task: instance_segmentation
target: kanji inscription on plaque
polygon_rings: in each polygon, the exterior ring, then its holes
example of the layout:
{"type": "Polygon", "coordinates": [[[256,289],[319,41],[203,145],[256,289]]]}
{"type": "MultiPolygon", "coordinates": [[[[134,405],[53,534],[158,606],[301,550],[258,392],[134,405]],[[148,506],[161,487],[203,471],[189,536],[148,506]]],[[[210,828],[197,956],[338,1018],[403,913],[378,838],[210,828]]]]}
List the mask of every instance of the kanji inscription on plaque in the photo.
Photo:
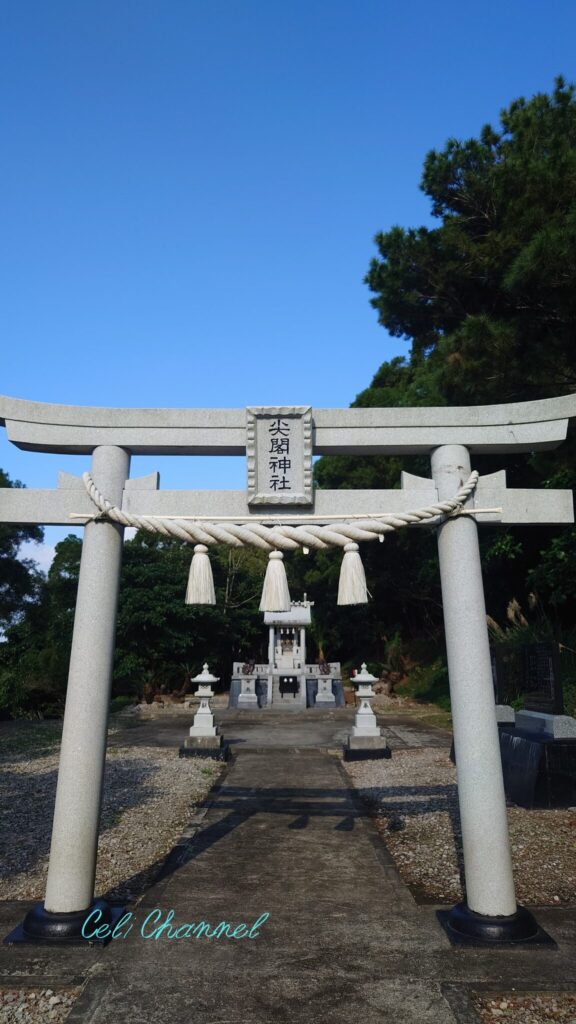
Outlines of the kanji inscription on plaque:
{"type": "Polygon", "coordinates": [[[248,505],[312,505],[312,411],[310,406],[291,406],[287,407],[248,407],[247,412],[247,441],[248,505]]]}

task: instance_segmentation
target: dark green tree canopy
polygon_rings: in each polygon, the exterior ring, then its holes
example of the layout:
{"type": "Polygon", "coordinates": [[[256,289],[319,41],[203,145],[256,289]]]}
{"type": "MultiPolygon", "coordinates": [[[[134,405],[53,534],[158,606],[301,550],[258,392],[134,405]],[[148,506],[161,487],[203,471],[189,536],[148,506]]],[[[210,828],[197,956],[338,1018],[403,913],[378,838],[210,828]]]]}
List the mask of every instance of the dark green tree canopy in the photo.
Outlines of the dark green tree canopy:
{"type": "Polygon", "coordinates": [[[573,352],[576,323],[576,108],[574,88],[559,78],[552,94],[517,100],[501,113],[499,130],[486,125],[478,138],[461,142],[451,138],[442,151],[430,151],[425,161],[421,187],[430,198],[433,216],[442,222],[435,228],[394,228],[375,237],[380,257],[373,259],[366,279],[375,296],[372,300],[381,324],[393,335],[412,339],[410,398],[419,397],[426,404],[520,400],[566,393],[576,386],[573,352]]]}
{"type": "MultiPolygon", "coordinates": [[[[375,236],[379,255],[372,260],[366,279],[380,323],[394,336],[411,340],[411,356],[385,362],[352,404],[358,407],[383,406],[471,405],[515,401],[565,394],[576,389],[575,349],[576,333],[576,99],[574,87],[558,79],[552,93],[514,101],[501,115],[498,129],[486,125],[477,139],[449,140],[444,149],[430,152],[425,159],[421,187],[431,201],[431,212],[438,225],[412,228],[394,227],[375,236]]],[[[512,596],[524,601],[533,589],[569,623],[573,620],[576,600],[576,551],[570,528],[500,528],[480,531],[488,609],[499,620],[512,596]]],[[[395,622],[404,635],[442,630],[434,547],[411,535],[391,539],[384,546],[391,585],[386,606],[381,607],[381,633],[388,633],[395,622]]],[[[575,430],[558,450],[531,455],[476,457],[474,466],[484,473],[505,467],[510,486],[571,488],[576,484],[575,430]]],[[[429,476],[427,460],[384,458],[322,458],[315,468],[318,486],[398,487],[401,467],[429,476]]],[[[373,553],[363,555],[369,578],[373,553]]]]}
{"type": "MultiPolygon", "coordinates": [[[[0,523],[0,628],[4,628],[22,613],[23,605],[34,598],[41,578],[32,559],[18,559],[18,551],[23,542],[30,540],[40,542],[43,538],[42,528],[29,526],[14,526],[0,523]]],[[[6,472],[0,469],[0,487],[15,487],[19,488],[23,486],[20,481],[12,481],[6,472]]]]}

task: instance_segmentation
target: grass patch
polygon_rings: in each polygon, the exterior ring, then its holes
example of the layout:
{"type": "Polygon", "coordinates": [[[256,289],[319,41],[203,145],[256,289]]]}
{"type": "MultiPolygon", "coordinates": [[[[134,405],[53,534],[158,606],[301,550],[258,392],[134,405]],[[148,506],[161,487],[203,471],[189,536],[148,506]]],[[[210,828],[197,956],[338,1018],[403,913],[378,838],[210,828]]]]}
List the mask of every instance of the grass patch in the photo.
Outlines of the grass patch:
{"type": "Polygon", "coordinates": [[[417,716],[423,720],[432,727],[452,730],[452,717],[449,711],[435,708],[428,713],[419,715],[417,716]]]}
{"type": "Polygon", "coordinates": [[[135,697],[133,696],[120,695],[113,698],[110,703],[110,713],[112,714],[120,712],[130,705],[134,705],[137,701],[135,697]]]}
{"type": "Polygon", "coordinates": [[[403,696],[423,705],[431,705],[431,713],[436,714],[443,722],[450,721],[450,702],[448,673],[446,665],[443,659],[439,658],[430,664],[417,666],[410,673],[406,681],[397,687],[398,695],[403,696]]]}
{"type": "Polygon", "coordinates": [[[58,721],[45,721],[33,722],[28,720],[4,722],[0,724],[1,748],[0,760],[5,761],[10,760],[16,756],[41,757],[54,751],[60,744],[62,728],[62,723],[58,721]]]}

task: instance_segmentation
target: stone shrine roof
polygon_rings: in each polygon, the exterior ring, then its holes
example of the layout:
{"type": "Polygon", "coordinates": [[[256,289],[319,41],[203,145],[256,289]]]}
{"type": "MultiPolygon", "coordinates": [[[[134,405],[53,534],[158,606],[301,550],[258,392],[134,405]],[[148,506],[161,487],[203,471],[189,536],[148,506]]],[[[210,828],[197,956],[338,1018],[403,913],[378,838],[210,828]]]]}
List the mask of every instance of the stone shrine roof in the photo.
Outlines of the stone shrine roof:
{"type": "Polygon", "coordinates": [[[308,602],[304,603],[294,603],[293,601],[291,610],[286,612],[264,612],[264,624],[269,626],[272,625],[292,627],[299,626],[308,626],[311,622],[311,606],[308,602]]]}

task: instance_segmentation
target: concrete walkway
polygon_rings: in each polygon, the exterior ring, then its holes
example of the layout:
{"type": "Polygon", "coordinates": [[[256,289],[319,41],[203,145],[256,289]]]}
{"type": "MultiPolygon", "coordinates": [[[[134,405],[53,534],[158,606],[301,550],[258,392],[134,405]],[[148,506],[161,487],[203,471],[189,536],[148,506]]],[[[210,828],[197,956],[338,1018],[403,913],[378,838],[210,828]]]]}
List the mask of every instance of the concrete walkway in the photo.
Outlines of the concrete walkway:
{"type": "MultiPolygon", "coordinates": [[[[311,709],[307,710],[274,711],[270,709],[255,711],[214,708],[215,717],[232,751],[237,754],[240,750],[291,748],[295,749],[312,748],[335,752],[340,752],[354,721],[354,710],[349,707],[330,710],[311,709]]],[[[408,747],[451,747],[451,734],[444,730],[430,728],[425,721],[409,714],[379,715],[379,723],[384,727],[393,750],[408,747]]],[[[151,720],[140,721],[136,727],[128,728],[112,737],[110,745],[127,741],[135,745],[152,745],[176,747],[180,744],[194,713],[193,709],[189,717],[182,714],[160,714],[151,720]]]]}
{"type": "MultiPolygon", "coordinates": [[[[45,984],[88,977],[86,989],[67,1020],[95,1024],[129,1021],[139,1024],[193,1021],[203,1024],[356,1024],[477,1021],[467,999],[470,989],[576,988],[576,915],[571,911],[549,910],[538,913],[541,923],[559,941],[559,949],[465,950],[452,948],[436,920],[433,908],[418,906],[400,878],[370,819],[350,788],[334,750],[351,712],[345,709],[279,721],[247,718],[242,712],[230,712],[224,730],[234,739],[236,754],[204,812],[168,859],[161,878],[133,910],[133,929],[126,939],[113,941],[106,949],[2,948],[0,970],[10,977],[19,972],[18,986],[36,976],[45,984]],[[145,918],[157,907],[164,916],[173,908],[175,927],[194,922],[253,924],[262,914],[269,914],[255,938],[143,938],[140,933],[145,918]]],[[[406,721],[389,720],[389,745],[448,745],[450,736],[406,721]]],[[[22,916],[22,905],[4,905],[1,924],[5,931],[22,916]]],[[[181,722],[162,722],[162,737],[182,737],[181,722]]],[[[150,723],[133,731],[135,741],[158,726],[150,723]]]]}

